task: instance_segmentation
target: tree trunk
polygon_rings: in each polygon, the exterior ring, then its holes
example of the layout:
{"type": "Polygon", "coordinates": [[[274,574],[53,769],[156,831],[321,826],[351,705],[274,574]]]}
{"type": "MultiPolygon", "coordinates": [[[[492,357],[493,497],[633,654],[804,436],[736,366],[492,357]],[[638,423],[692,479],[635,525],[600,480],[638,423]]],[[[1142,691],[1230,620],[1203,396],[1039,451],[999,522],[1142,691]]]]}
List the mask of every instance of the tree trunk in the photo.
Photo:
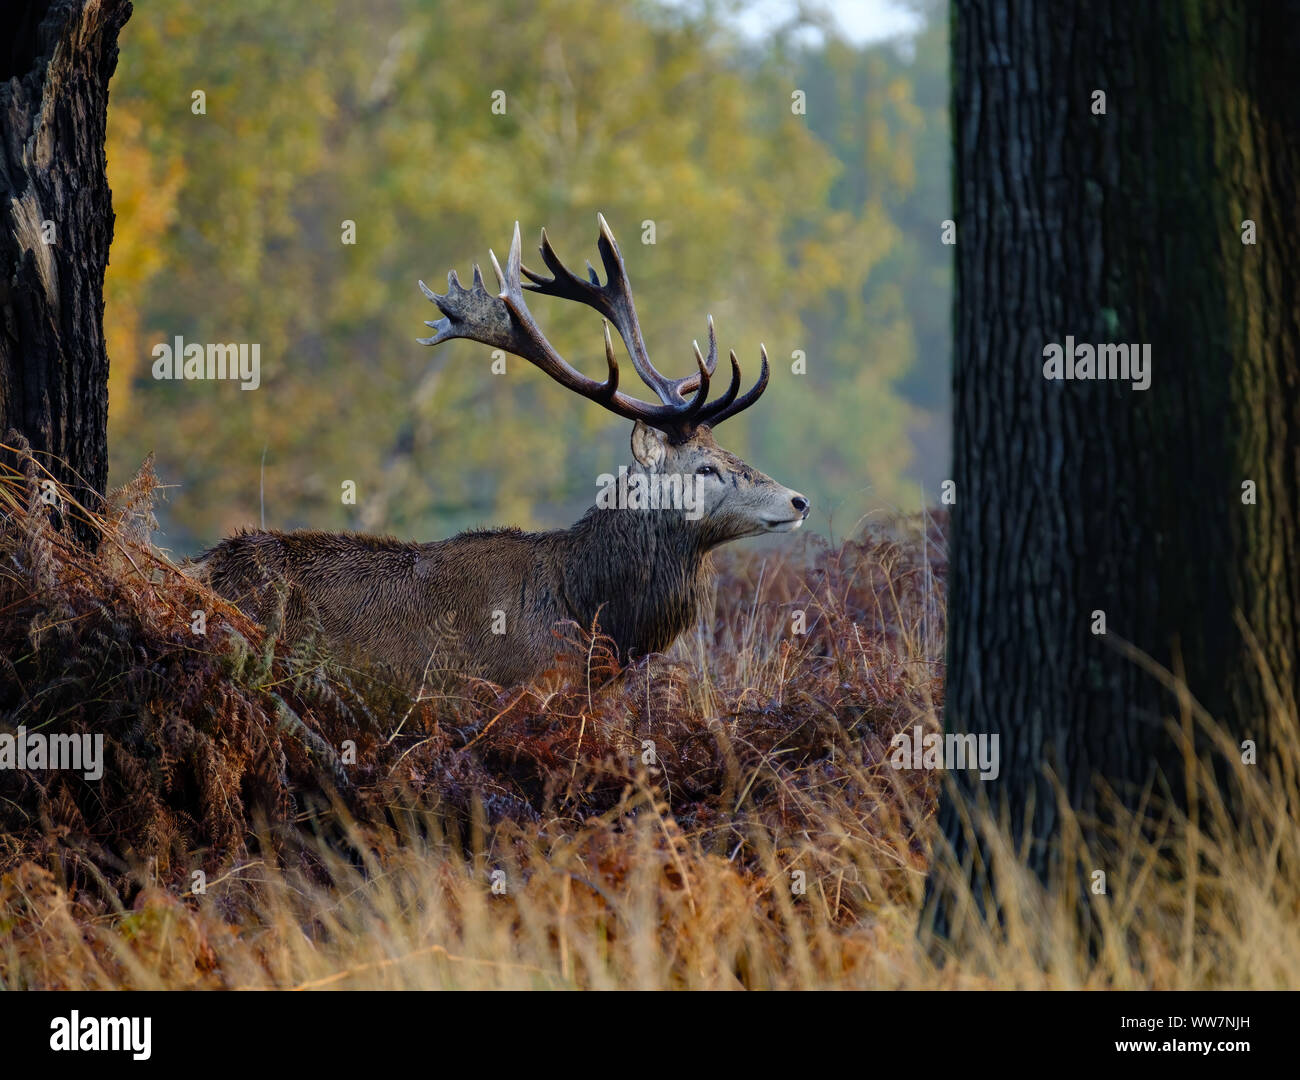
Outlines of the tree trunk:
{"type": "MultiPolygon", "coordinates": [[[[1098,810],[1097,778],[1133,806],[1144,784],[1180,800],[1184,759],[1167,723],[1179,713],[1176,699],[1122,649],[1125,641],[1186,678],[1199,702],[1238,739],[1269,744],[1267,689],[1240,627],[1249,626],[1293,717],[1300,650],[1300,325],[1300,204],[1294,187],[1300,175],[1300,6],[1297,2],[1136,4],[1118,0],[1062,5],[1023,0],[955,0],[952,46],[957,242],[954,383],[954,465],[946,725],[949,731],[1000,734],[1001,772],[995,782],[958,772],[940,811],[940,828],[960,859],[974,856],[961,816],[979,800],[1006,813],[1035,873],[1047,881],[1061,850],[1056,777],[1070,806],[1088,815],[1098,810]],[[1138,391],[1130,381],[1052,381],[1044,376],[1045,346],[1075,342],[1150,344],[1150,388],[1138,391]],[[1242,501],[1246,481],[1255,483],[1256,504],[1242,501]],[[1247,219],[1254,222],[1256,244],[1243,244],[1247,219]],[[1097,611],[1104,612],[1106,635],[1093,633],[1097,611]]],[[[936,931],[952,932],[953,899],[931,878],[936,931]]],[[[978,859],[970,877],[978,895],[991,884],[978,859]]]]}
{"type": "MultiPolygon", "coordinates": [[[[25,0],[6,9],[0,92],[0,394],[0,439],[13,428],[27,438],[45,465],[85,506],[98,509],[107,483],[107,360],[103,331],[103,281],[115,219],[104,165],[108,83],[118,61],[117,33],[132,12],[125,0],[25,0]]],[[[73,516],[72,527],[83,543],[94,544],[94,532],[73,516]]]]}

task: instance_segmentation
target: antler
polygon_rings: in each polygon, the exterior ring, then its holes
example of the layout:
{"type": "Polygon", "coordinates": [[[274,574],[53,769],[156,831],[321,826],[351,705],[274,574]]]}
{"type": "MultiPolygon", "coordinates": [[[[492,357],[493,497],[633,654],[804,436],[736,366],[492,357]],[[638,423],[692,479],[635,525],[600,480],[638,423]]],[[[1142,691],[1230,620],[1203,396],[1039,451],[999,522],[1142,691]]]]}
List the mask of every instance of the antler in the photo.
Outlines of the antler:
{"type": "Polygon", "coordinates": [[[517,221],[504,275],[494,253],[488,252],[502,291],[495,297],[487,292],[477,263],[471,288],[463,289],[453,269],[448,275],[448,293],[436,295],[420,280],[419,286],[445,317],[426,323],[436,334],[418,341],[431,346],[459,336],[503,349],[524,358],[562,384],[627,419],[639,420],[665,431],[679,432],[705,423],[716,424],[754,403],[766,387],[770,371],[764,348],[759,382],[739,399],[740,366],[733,350],[730,354],[732,377],[727,392],[713,402],[706,402],[717,359],[717,342],[711,315],[708,320],[709,348],[707,359],[694,344],[697,372],[671,380],[654,368],[645,349],[621,253],[603,215],[598,215],[600,230],[598,245],[608,280],[603,287],[589,261],[587,282],[570,272],[555,253],[543,228],[539,252],[553,276],[547,279],[521,265],[519,225],[517,221]],[[602,314],[608,378],[603,382],[592,380],[568,364],[543,335],[524,300],[523,289],[584,303],[602,314]],[[609,331],[612,321],[640,377],[662,402],[656,406],[631,397],[619,390],[619,371],[609,331]],[[530,280],[524,286],[521,274],[530,280]]]}

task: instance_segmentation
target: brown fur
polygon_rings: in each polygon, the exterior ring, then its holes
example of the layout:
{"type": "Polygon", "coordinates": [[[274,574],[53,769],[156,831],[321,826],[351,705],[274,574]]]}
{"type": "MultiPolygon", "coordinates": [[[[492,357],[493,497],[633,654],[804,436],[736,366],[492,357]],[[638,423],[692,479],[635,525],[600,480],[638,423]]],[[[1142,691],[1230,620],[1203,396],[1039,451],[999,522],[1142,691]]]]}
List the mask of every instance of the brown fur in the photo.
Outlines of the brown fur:
{"type": "Polygon", "coordinates": [[[596,625],[616,642],[622,660],[667,648],[693,621],[710,576],[709,550],[728,540],[803,521],[790,504],[800,497],[716,446],[706,427],[676,446],[659,433],[639,424],[632,440],[640,471],[695,473],[703,465],[712,468],[701,518],[691,521],[683,510],[591,509],[570,529],[533,533],[511,528],[465,532],[449,539],[421,544],[371,536],[317,532],[243,532],[220,543],[197,560],[198,573],[217,591],[261,622],[272,621],[283,602],[286,634],[293,640],[317,630],[335,652],[386,662],[414,684],[456,672],[478,675],[504,685],[525,681],[551,665],[561,645],[553,629],[569,620],[586,629],[596,625]]]}

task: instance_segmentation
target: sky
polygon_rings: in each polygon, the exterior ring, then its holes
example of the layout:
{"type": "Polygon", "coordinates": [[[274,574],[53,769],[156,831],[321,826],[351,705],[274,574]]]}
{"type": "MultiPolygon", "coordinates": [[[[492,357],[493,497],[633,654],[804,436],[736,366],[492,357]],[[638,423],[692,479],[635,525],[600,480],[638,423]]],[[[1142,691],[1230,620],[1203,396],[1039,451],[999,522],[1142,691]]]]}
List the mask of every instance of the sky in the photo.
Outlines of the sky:
{"type": "MultiPolygon", "coordinates": [[[[825,0],[811,5],[831,14],[849,40],[858,45],[913,33],[920,28],[922,20],[907,4],[898,0],[825,0]]],[[[733,22],[748,36],[762,36],[768,28],[788,20],[800,7],[799,0],[751,0],[733,22]]]]}

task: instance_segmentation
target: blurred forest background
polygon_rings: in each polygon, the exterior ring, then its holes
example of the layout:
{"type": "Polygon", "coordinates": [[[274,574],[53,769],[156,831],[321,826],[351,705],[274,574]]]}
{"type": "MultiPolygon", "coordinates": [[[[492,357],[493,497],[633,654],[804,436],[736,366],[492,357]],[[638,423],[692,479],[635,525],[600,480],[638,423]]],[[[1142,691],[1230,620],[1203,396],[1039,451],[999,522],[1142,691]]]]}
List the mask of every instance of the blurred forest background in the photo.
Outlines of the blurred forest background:
{"type": "MultiPolygon", "coordinates": [[[[765,401],[721,429],[722,444],[814,500],[813,528],[842,535],[872,508],[932,503],[949,468],[950,248],[940,244],[940,223],[950,215],[946,8],[935,0],[915,4],[920,30],[899,41],[854,45],[832,19],[807,8],[759,36],[738,30],[736,4],[520,0],[470,4],[415,0],[283,4],[277,0],[140,4],[124,32],[110,99],[108,167],[118,221],[106,286],[112,483],[125,481],[152,450],[170,498],[161,513],[166,545],[183,555],[259,519],[262,472],[268,527],[361,528],[428,540],[476,524],[566,525],[594,500],[596,475],[628,460],[629,425],[569,393],[517,358],[496,377],[486,347],[456,341],[432,351],[414,342],[437,313],[416,288],[419,277],[441,292],[447,270],[504,255],[517,218],[531,266],[542,224],[570,266],[596,260],[596,211],[604,211],[623,247],[651,357],[670,375],[691,370],[691,345],[714,314],[721,351],[735,347],[749,385],[764,341],[774,364],[765,401]],[[152,379],[152,347],[180,335],[188,342],[260,342],[262,386],[249,392],[232,382],[162,382],[152,379]],[[342,481],[356,481],[357,505],[342,504],[342,481]],[[794,351],[806,354],[807,374],[791,374],[794,351]],[[806,115],[791,111],[793,91],[806,94],[806,115]],[[505,115],[492,113],[494,90],[505,91],[505,115]],[[193,91],[206,94],[206,114],[191,111],[193,91]],[[355,244],[343,244],[343,221],[355,222],[355,244]],[[642,243],[644,221],[655,223],[655,244],[642,243]]],[[[589,375],[602,372],[599,317],[580,306],[539,297],[530,305],[553,343],[589,375]]]]}

